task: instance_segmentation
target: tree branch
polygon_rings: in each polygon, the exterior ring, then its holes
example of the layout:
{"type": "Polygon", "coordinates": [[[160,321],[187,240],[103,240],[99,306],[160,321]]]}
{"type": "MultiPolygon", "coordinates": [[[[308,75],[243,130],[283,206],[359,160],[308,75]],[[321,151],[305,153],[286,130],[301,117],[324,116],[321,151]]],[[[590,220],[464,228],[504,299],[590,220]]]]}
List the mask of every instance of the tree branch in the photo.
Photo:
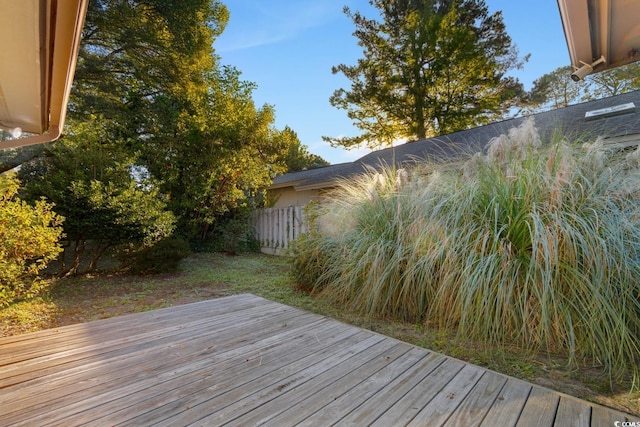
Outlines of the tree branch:
{"type": "Polygon", "coordinates": [[[0,174],[13,169],[33,159],[44,155],[46,149],[44,144],[30,146],[14,149],[1,150],[2,143],[0,140],[0,174]]]}

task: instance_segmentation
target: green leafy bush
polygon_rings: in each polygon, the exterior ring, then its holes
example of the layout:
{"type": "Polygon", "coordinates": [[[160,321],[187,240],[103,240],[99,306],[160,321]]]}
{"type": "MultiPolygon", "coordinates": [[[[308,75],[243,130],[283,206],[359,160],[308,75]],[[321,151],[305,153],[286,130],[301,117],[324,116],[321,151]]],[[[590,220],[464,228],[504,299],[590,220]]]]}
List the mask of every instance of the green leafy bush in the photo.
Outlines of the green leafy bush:
{"type": "Polygon", "coordinates": [[[192,241],[192,250],[199,252],[224,252],[230,255],[234,255],[245,252],[260,252],[260,245],[255,236],[253,221],[253,210],[247,206],[242,206],[231,210],[217,219],[206,236],[202,239],[192,241]]]}
{"type": "Polygon", "coordinates": [[[12,177],[0,174],[0,307],[5,306],[16,300],[31,297],[43,289],[47,282],[38,277],[38,273],[51,261],[55,259],[62,249],[57,244],[62,234],[62,218],[52,211],[53,206],[42,201],[38,201],[32,206],[15,196],[19,187],[19,182],[12,177]]]}
{"type": "Polygon", "coordinates": [[[252,223],[252,210],[247,207],[241,207],[230,212],[230,215],[220,219],[220,223],[215,225],[217,237],[222,245],[224,252],[234,256],[240,251],[259,251],[259,246],[256,241],[252,223]]]}
{"type": "Polygon", "coordinates": [[[600,363],[614,376],[625,375],[630,368],[637,377],[640,372],[637,356],[640,352],[640,288],[640,151],[636,150],[625,157],[607,151],[600,142],[583,146],[557,141],[542,145],[531,120],[490,142],[487,153],[472,156],[461,169],[426,164],[408,175],[402,170],[373,173],[343,185],[329,202],[319,208],[315,237],[298,242],[295,265],[297,274],[312,290],[319,290],[356,310],[375,316],[388,316],[455,329],[463,336],[508,345],[517,344],[526,348],[565,351],[573,362],[589,360],[600,363]]]}
{"type": "Polygon", "coordinates": [[[57,212],[65,217],[64,230],[66,236],[68,257],[60,257],[60,275],[71,275],[95,270],[103,255],[123,245],[133,244],[141,248],[173,234],[176,221],[175,215],[167,209],[167,197],[159,191],[159,184],[148,176],[144,168],[136,166],[136,156],[123,150],[122,144],[109,140],[105,121],[95,118],[77,126],[75,132],[48,147],[48,155],[23,165],[18,173],[24,183],[21,193],[26,200],[38,200],[42,197],[55,204],[57,212]]]}
{"type": "Polygon", "coordinates": [[[190,255],[190,250],[188,242],[183,239],[176,237],[170,237],[161,240],[134,253],[128,260],[129,267],[129,271],[134,274],[147,274],[168,273],[173,272],[178,270],[181,260],[190,255]]]}

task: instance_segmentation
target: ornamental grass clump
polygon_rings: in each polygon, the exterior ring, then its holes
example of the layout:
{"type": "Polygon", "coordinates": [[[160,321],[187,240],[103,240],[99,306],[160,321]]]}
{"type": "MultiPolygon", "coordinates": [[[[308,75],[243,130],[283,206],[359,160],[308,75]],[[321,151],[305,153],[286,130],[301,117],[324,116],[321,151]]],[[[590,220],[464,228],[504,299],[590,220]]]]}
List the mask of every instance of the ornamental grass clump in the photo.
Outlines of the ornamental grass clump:
{"type": "Polygon", "coordinates": [[[456,329],[460,335],[496,344],[519,345],[528,349],[566,352],[572,362],[591,361],[601,365],[614,376],[640,373],[637,357],[640,351],[640,208],[640,151],[624,156],[606,151],[600,140],[588,146],[556,140],[543,145],[531,119],[488,144],[486,154],[475,154],[460,169],[426,163],[409,174],[389,168],[381,173],[374,171],[353,181],[343,183],[330,200],[318,208],[313,234],[297,246],[296,258],[316,267],[312,272],[297,264],[299,277],[304,270],[307,288],[322,292],[351,308],[372,316],[391,316],[409,321],[424,322],[456,329]]]}

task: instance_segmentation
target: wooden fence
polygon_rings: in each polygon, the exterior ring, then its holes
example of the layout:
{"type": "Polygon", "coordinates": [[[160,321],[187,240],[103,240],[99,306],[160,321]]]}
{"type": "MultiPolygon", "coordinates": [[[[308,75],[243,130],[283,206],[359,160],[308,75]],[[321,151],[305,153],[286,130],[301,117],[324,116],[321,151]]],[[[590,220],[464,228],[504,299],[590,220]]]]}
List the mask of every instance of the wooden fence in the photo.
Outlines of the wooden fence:
{"type": "Polygon", "coordinates": [[[268,208],[256,210],[254,221],[256,236],[260,243],[262,252],[279,255],[283,250],[288,248],[290,243],[298,238],[298,236],[307,231],[304,215],[303,208],[299,206],[290,206],[286,208],[268,208]]]}

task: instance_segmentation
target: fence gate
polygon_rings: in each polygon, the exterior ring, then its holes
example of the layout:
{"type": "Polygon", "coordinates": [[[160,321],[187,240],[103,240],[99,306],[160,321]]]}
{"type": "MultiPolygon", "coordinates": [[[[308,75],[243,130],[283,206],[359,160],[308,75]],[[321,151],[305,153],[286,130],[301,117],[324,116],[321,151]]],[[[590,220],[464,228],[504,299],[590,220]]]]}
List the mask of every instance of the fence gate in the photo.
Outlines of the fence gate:
{"type": "Polygon", "coordinates": [[[299,206],[291,206],[284,208],[273,208],[257,209],[255,216],[255,224],[256,236],[260,243],[262,252],[266,253],[279,255],[283,250],[288,248],[290,243],[298,238],[300,234],[306,232],[306,224],[304,218],[303,208],[299,206]]]}

